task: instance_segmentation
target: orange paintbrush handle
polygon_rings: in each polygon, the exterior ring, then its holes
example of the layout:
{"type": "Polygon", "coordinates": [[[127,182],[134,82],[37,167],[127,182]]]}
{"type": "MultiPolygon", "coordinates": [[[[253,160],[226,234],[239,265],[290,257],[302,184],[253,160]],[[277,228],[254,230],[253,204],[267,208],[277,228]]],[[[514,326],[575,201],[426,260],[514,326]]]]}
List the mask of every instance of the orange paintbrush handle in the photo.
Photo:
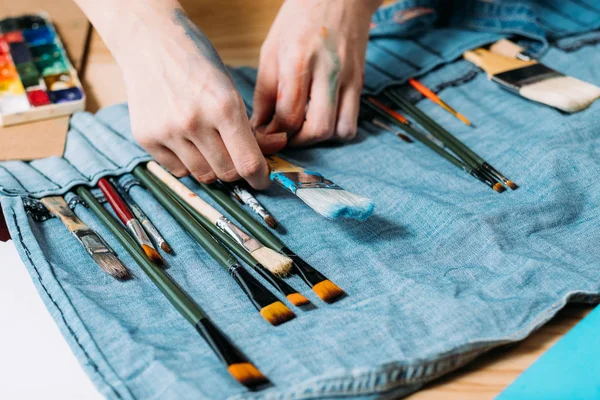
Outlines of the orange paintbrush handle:
{"type": "Polygon", "coordinates": [[[412,78],[410,78],[408,82],[412,86],[423,95],[433,101],[437,103],[441,102],[441,100],[435,93],[418,81],[412,78]]]}
{"type": "Polygon", "coordinates": [[[367,97],[368,101],[395,118],[400,122],[404,124],[409,124],[409,121],[402,115],[384,104],[378,100],[372,97],[367,97]]]}

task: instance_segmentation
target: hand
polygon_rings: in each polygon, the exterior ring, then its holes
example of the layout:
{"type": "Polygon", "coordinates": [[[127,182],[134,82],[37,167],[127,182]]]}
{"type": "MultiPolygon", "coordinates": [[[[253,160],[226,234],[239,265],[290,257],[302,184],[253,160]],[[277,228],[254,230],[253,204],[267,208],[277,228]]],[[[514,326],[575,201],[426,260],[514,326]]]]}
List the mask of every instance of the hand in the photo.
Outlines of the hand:
{"type": "Polygon", "coordinates": [[[356,134],[365,58],[371,17],[382,0],[286,0],[281,9],[261,50],[259,70],[254,100],[254,113],[252,121],[257,130],[266,134],[285,131],[290,135],[289,144],[295,146],[308,145],[330,139],[347,140],[354,138],[356,134]]]}
{"type": "MultiPolygon", "coordinates": [[[[136,46],[135,52],[121,50],[118,60],[123,70],[128,96],[132,130],[135,138],[156,160],[178,177],[191,173],[202,182],[209,183],[218,178],[225,181],[234,181],[244,177],[254,188],[261,189],[269,185],[268,168],[261,149],[266,152],[278,151],[287,144],[285,134],[264,136],[259,136],[260,147],[249,122],[244,104],[218,54],[208,39],[189,19],[182,9],[176,8],[172,10],[172,23],[159,29],[146,30],[133,40],[136,46]]],[[[146,29],[141,25],[140,30],[146,29]]]]}

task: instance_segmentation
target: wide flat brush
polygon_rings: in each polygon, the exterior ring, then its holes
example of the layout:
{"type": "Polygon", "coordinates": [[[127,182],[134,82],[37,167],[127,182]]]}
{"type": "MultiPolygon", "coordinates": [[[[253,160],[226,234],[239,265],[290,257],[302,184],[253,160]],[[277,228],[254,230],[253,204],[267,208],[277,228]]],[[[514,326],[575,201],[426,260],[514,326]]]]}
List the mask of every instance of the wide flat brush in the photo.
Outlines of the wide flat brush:
{"type": "Polygon", "coordinates": [[[233,200],[223,191],[212,186],[198,182],[201,187],[222,207],[247,229],[251,234],[273,249],[289,257],[293,260],[294,270],[312,289],[319,298],[328,303],[332,303],[345,296],[345,292],[334,283],[306,262],[291,250],[273,234],[249,215],[233,200]]]}
{"type": "Polygon", "coordinates": [[[524,60],[506,57],[481,48],[463,53],[464,58],[481,68],[488,74],[488,78],[497,83],[503,88],[530,100],[545,104],[568,113],[580,112],[590,106],[596,99],[600,98],[600,87],[563,74],[533,60],[524,60]]]}
{"type": "Polygon", "coordinates": [[[275,229],[278,227],[278,222],[250,192],[239,184],[227,184],[226,186],[232,193],[240,202],[246,205],[257,215],[262,218],[265,222],[270,228],[275,229]]]}
{"type": "Polygon", "coordinates": [[[188,294],[163,270],[148,260],[135,241],[86,188],[78,186],[77,193],[87,204],[90,209],[113,234],[138,264],[143,271],[184,318],[193,325],[215,354],[227,367],[229,373],[240,383],[252,390],[258,389],[270,384],[268,380],[218,328],[188,294]]]}
{"type": "Polygon", "coordinates": [[[267,162],[271,170],[270,175],[271,180],[299,198],[320,215],[330,219],[349,218],[360,220],[365,220],[373,213],[374,203],[368,198],[356,195],[343,189],[317,172],[310,171],[295,165],[276,156],[267,156],[267,162]]]}
{"type": "Polygon", "coordinates": [[[276,326],[295,318],[295,314],[257,280],[217,241],[212,237],[208,231],[172,197],[160,187],[157,180],[141,165],[134,169],[133,173],[152,194],[158,201],[176,220],[208,253],[217,263],[229,273],[248,297],[264,319],[276,326]]]}
{"type": "Polygon", "coordinates": [[[117,257],[114,252],[106,242],[95,232],[79,219],[69,207],[66,201],[60,196],[42,198],[40,201],[50,213],[57,217],[73,235],[101,269],[113,277],[120,280],[126,280],[131,278],[130,272],[117,257]]]}
{"type": "Polygon", "coordinates": [[[157,247],[159,247],[167,253],[172,254],[173,252],[172,248],[158,230],[138,204],[133,200],[125,188],[118,183],[116,179],[110,179],[111,182],[133,213],[135,217],[142,225],[149,237],[153,240],[157,247]]]}
{"type": "Polygon", "coordinates": [[[229,220],[217,210],[198,196],[156,162],[152,161],[147,164],[147,168],[158,180],[162,182],[168,187],[184,202],[188,204],[208,219],[214,225],[234,239],[250,253],[258,262],[277,275],[283,276],[289,273],[292,266],[292,260],[280,254],[265,246],[257,240],[249,235],[229,220]]]}
{"type": "Polygon", "coordinates": [[[236,255],[249,265],[282,294],[293,304],[300,307],[310,305],[309,300],[288,284],[282,279],[264,267],[246,251],[246,249],[230,236],[218,228],[213,224],[204,216],[187,203],[183,201],[169,188],[161,181],[154,179],[157,186],[176,201],[189,213],[214,237],[236,255]]]}
{"type": "Polygon", "coordinates": [[[150,240],[139,221],[135,217],[133,213],[114,187],[107,178],[102,178],[98,181],[98,185],[110,205],[118,217],[131,233],[150,260],[160,265],[164,265],[164,261],[150,240]]]}
{"type": "Polygon", "coordinates": [[[406,113],[430,132],[434,136],[459,157],[473,168],[478,170],[481,174],[496,178],[513,190],[517,189],[518,185],[509,179],[487,162],[481,157],[427,115],[416,106],[395,92],[389,90],[385,92],[386,97],[393,102],[406,113]]]}

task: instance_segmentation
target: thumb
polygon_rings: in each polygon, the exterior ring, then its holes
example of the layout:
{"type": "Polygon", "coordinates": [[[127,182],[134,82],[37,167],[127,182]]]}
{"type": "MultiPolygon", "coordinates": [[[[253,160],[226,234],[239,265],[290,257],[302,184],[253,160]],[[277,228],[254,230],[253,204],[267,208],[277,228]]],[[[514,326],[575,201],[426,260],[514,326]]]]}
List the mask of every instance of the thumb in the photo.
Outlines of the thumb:
{"type": "Polygon", "coordinates": [[[287,146],[287,133],[283,132],[279,133],[266,134],[256,132],[256,139],[261,150],[265,155],[269,155],[280,151],[287,146]]]}

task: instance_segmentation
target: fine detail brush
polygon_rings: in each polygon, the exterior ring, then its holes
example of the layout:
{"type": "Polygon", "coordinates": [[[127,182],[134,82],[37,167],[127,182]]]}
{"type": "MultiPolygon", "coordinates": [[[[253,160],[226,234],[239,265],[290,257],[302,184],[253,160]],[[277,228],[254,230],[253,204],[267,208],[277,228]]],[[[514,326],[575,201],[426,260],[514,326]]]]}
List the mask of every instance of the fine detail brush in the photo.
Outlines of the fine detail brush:
{"type": "Polygon", "coordinates": [[[435,103],[454,116],[466,125],[471,126],[471,122],[464,116],[458,112],[453,108],[445,102],[434,92],[419,81],[411,77],[408,82],[415,89],[430,100],[435,103]]]}
{"type": "Polygon", "coordinates": [[[231,251],[249,265],[292,303],[298,307],[310,305],[310,301],[282,279],[268,270],[255,259],[237,241],[211,223],[208,219],[186,202],[185,202],[161,181],[155,179],[158,188],[162,189],[163,191],[175,200],[189,213],[215,238],[224,245],[231,251]]]}
{"type": "Polygon", "coordinates": [[[204,184],[197,181],[200,186],[222,207],[247,229],[253,236],[258,238],[264,243],[273,249],[289,257],[293,260],[294,271],[310,286],[317,296],[327,303],[332,303],[340,299],[345,296],[345,292],[334,283],[306,262],[291,250],[272,233],[248,214],[232,199],[223,191],[213,186],[204,184]]]}
{"type": "Polygon", "coordinates": [[[208,231],[171,196],[163,190],[156,179],[141,165],[134,169],[133,173],[159,202],[176,220],[207,252],[217,263],[229,273],[248,297],[264,319],[275,326],[282,324],[294,318],[295,314],[248,272],[231,254],[222,244],[215,240],[208,231]]]}
{"type": "Polygon", "coordinates": [[[345,190],[320,174],[292,164],[276,156],[267,156],[267,162],[271,170],[270,175],[271,180],[277,183],[287,191],[297,196],[317,213],[329,219],[350,218],[362,221],[366,219],[373,213],[374,203],[368,198],[356,195],[345,190]]]}
{"type": "Polygon", "coordinates": [[[241,203],[246,205],[256,214],[263,219],[270,228],[275,229],[278,227],[278,222],[247,189],[243,187],[239,184],[226,184],[226,186],[231,192],[234,197],[241,203]]]}
{"type": "Polygon", "coordinates": [[[81,186],[77,188],[77,193],[104,225],[109,229],[140,267],[143,271],[183,317],[195,327],[197,331],[216,355],[227,367],[228,372],[240,383],[252,390],[260,389],[270,384],[268,380],[219,329],[193,299],[163,270],[150,261],[139,247],[136,242],[126,231],[98,201],[88,189],[81,186]]]}
{"type": "Polygon", "coordinates": [[[284,256],[265,246],[257,240],[249,235],[229,220],[217,210],[198,196],[156,162],[150,161],[146,167],[158,180],[162,182],[177,195],[179,199],[188,204],[208,219],[214,225],[237,241],[243,247],[262,265],[275,274],[281,276],[288,274],[292,266],[292,260],[284,256]]]}
{"type": "Polygon", "coordinates": [[[413,143],[413,140],[408,136],[404,134],[396,129],[393,128],[379,119],[375,118],[372,122],[374,125],[382,129],[393,133],[399,138],[405,142],[409,143],[413,143]]]}
{"type": "Polygon", "coordinates": [[[522,60],[503,56],[479,47],[479,49],[468,51],[463,54],[464,58],[484,70],[488,75],[489,79],[497,83],[502,87],[525,98],[553,107],[568,113],[580,112],[590,106],[596,99],[600,98],[600,87],[563,74],[533,60],[522,60]]]}
{"type": "MultiPolygon", "coordinates": [[[[424,144],[439,155],[457,167],[468,173],[497,192],[501,193],[506,190],[500,183],[468,165],[461,159],[446,151],[441,142],[430,134],[422,133],[415,129],[407,119],[399,113],[391,109],[380,102],[373,98],[369,98],[364,104],[382,118],[400,128],[420,142],[424,144]]],[[[387,124],[381,123],[386,129],[396,133],[394,129],[387,124]]]]}
{"type": "Polygon", "coordinates": [[[98,186],[115,212],[118,217],[131,233],[133,237],[137,240],[139,244],[150,260],[151,260],[159,265],[163,265],[164,261],[150,240],[139,221],[135,217],[133,213],[114,187],[107,178],[101,178],[98,182],[98,186]]]}
{"type": "Polygon", "coordinates": [[[158,230],[138,204],[133,200],[125,188],[120,185],[117,180],[113,178],[110,180],[113,185],[134,214],[135,218],[140,222],[148,235],[154,242],[160,248],[167,253],[172,254],[173,250],[158,230]]]}
{"type": "Polygon", "coordinates": [[[444,146],[454,153],[473,169],[477,170],[480,174],[493,180],[497,179],[513,190],[517,190],[518,186],[515,182],[509,179],[454,136],[417,107],[407,100],[395,92],[389,90],[385,92],[386,97],[399,107],[422,126],[430,132],[434,137],[442,142],[444,146]]]}
{"type": "Polygon", "coordinates": [[[101,269],[113,277],[120,280],[126,280],[131,278],[130,272],[122,263],[118,258],[110,246],[94,231],[81,221],[69,207],[66,201],[61,196],[53,196],[41,199],[40,201],[50,213],[57,217],[73,235],[101,269]]]}

